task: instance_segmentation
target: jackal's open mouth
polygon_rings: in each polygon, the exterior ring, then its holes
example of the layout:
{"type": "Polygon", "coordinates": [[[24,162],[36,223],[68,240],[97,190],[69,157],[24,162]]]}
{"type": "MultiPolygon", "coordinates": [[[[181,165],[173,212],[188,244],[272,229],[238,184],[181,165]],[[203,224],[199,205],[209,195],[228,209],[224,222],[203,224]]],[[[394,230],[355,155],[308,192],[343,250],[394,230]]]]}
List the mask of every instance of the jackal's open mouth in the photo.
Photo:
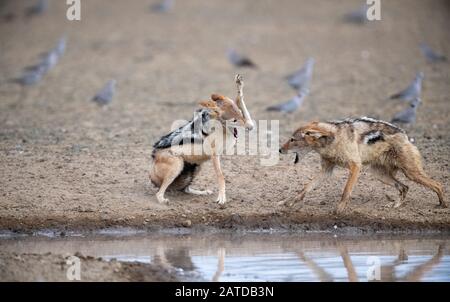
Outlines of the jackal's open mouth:
{"type": "Polygon", "coordinates": [[[233,134],[236,139],[238,136],[238,132],[237,128],[233,128],[233,134]]]}
{"type": "Polygon", "coordinates": [[[295,155],[294,164],[297,164],[299,161],[299,153],[297,152],[295,152],[295,155]]]}

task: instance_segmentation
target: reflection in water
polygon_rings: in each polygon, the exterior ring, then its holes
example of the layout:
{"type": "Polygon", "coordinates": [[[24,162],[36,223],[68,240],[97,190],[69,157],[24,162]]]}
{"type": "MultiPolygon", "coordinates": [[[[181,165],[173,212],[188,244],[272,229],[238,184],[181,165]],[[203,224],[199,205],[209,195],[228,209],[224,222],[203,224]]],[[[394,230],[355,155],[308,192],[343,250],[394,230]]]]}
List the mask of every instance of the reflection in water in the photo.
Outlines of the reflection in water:
{"type": "Polygon", "coordinates": [[[380,270],[381,281],[450,281],[450,256],[446,250],[450,241],[447,237],[394,238],[390,237],[349,237],[336,239],[329,235],[261,234],[212,234],[206,233],[185,235],[169,234],[145,234],[129,236],[98,236],[57,238],[25,237],[6,239],[0,239],[0,251],[20,253],[43,253],[50,252],[62,254],[79,252],[83,254],[110,259],[115,258],[120,261],[132,261],[151,262],[180,274],[182,280],[191,281],[203,280],[210,281],[318,281],[326,282],[341,281],[359,282],[367,280],[368,265],[367,260],[370,255],[380,258],[380,270]]]}
{"type": "Polygon", "coordinates": [[[351,282],[358,282],[358,279],[357,274],[353,265],[353,263],[349,255],[347,248],[344,246],[339,245],[339,249],[340,255],[343,261],[344,265],[345,268],[347,272],[348,280],[351,282]]]}

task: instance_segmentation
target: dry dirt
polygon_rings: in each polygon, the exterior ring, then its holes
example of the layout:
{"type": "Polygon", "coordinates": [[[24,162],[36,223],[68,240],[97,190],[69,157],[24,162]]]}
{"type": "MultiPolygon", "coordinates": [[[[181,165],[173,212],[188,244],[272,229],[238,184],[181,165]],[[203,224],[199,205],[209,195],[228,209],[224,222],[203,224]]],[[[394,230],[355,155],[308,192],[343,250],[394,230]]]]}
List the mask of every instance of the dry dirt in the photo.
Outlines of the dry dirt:
{"type": "MultiPolygon", "coordinates": [[[[450,209],[436,208],[438,202],[434,193],[405,180],[410,187],[406,205],[398,210],[387,207],[397,195],[396,191],[379,183],[369,173],[363,173],[355,189],[348,212],[338,217],[333,212],[344,186],[346,171],[338,170],[333,178],[307,196],[304,203],[290,209],[275,206],[279,200],[294,198],[304,182],[319,169],[318,156],[310,155],[294,166],[292,156],[284,156],[276,166],[262,167],[257,156],[225,156],[222,161],[227,184],[228,202],[223,208],[214,203],[215,196],[195,197],[179,193],[169,195],[170,205],[161,205],[156,202],[155,189],[148,180],[151,147],[154,141],[167,132],[174,120],[191,118],[199,100],[207,98],[213,91],[234,97],[233,76],[242,72],[246,82],[246,102],[254,119],[280,119],[280,138],[285,139],[300,123],[316,119],[329,119],[367,115],[389,120],[404,104],[386,99],[389,95],[405,87],[419,70],[425,73],[423,104],[419,109],[418,120],[408,131],[423,155],[427,173],[449,189],[450,113],[449,63],[430,66],[419,53],[418,43],[425,41],[444,54],[450,55],[450,6],[447,0],[414,0],[382,1],[382,20],[362,26],[343,23],[341,15],[361,5],[359,1],[299,1],[295,0],[265,1],[218,0],[214,1],[177,1],[175,9],[167,14],[156,14],[149,11],[150,1],[95,0],[82,2],[82,22],[70,22],[65,19],[65,1],[50,1],[49,13],[29,19],[22,17],[27,1],[4,1],[0,13],[17,17],[0,19],[0,229],[29,230],[48,228],[85,230],[118,226],[153,228],[189,226],[193,227],[248,228],[328,229],[335,225],[355,227],[364,230],[431,230],[450,231],[450,209]],[[294,93],[282,78],[301,66],[310,55],[316,62],[311,92],[302,108],[294,114],[284,115],[264,111],[268,105],[289,99],[294,93]],[[9,81],[25,67],[35,62],[39,54],[51,48],[64,33],[68,38],[67,52],[58,65],[35,87],[22,87],[9,81]],[[117,94],[109,108],[100,108],[89,100],[110,77],[118,80],[117,94]],[[230,45],[247,54],[259,65],[259,69],[237,69],[228,63],[224,52],[230,45]]],[[[195,182],[195,186],[217,190],[212,164],[207,163],[195,182]]]]}

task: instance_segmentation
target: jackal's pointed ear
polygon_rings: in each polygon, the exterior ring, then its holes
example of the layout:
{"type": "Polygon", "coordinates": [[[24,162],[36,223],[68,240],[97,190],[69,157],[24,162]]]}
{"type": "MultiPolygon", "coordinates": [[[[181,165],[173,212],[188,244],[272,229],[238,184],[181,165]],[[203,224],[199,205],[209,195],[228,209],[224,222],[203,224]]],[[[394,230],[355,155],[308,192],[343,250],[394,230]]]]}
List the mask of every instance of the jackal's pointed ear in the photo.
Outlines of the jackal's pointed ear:
{"type": "Polygon", "coordinates": [[[225,99],[225,97],[221,95],[217,94],[212,94],[211,97],[212,100],[220,106],[221,105],[222,105],[225,99]]]}
{"type": "Polygon", "coordinates": [[[305,140],[309,143],[314,143],[315,146],[318,142],[318,144],[322,146],[323,146],[330,143],[334,140],[334,134],[330,131],[328,131],[324,129],[316,128],[312,128],[314,129],[306,129],[304,133],[305,140]]]}
{"type": "Polygon", "coordinates": [[[199,102],[199,105],[206,108],[216,108],[217,106],[215,102],[210,100],[204,100],[199,102]]]}
{"type": "Polygon", "coordinates": [[[317,139],[324,136],[328,136],[326,132],[318,130],[308,130],[305,132],[305,136],[309,136],[317,139]]]}

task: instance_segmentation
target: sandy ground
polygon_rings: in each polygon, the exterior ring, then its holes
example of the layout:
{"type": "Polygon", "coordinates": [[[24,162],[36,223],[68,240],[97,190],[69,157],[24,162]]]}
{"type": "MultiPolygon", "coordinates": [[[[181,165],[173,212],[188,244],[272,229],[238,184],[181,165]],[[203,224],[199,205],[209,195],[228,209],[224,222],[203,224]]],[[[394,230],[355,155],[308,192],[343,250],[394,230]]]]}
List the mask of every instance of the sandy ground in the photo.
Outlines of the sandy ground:
{"type": "Polygon", "coordinates": [[[67,262],[69,256],[50,254],[52,253],[40,254],[26,254],[0,253],[0,281],[5,282],[70,282],[76,281],[91,282],[124,282],[128,281],[139,282],[169,282],[178,281],[173,273],[168,272],[161,267],[152,264],[119,262],[114,260],[110,261],[105,261],[100,258],[96,258],[77,254],[77,256],[80,260],[80,280],[69,280],[67,277],[67,271],[71,268],[67,262]]]}
{"type": "MultiPolygon", "coordinates": [[[[150,0],[97,0],[83,2],[81,22],[70,22],[65,19],[65,1],[50,1],[49,13],[29,19],[22,17],[27,1],[2,1],[1,13],[17,16],[0,19],[0,229],[27,230],[47,228],[70,229],[92,229],[116,226],[133,226],[147,228],[191,226],[201,228],[205,226],[259,228],[328,229],[335,224],[373,230],[450,230],[450,210],[437,208],[438,201],[434,193],[405,180],[410,187],[406,205],[399,209],[386,208],[397,195],[396,189],[385,187],[364,171],[355,189],[348,212],[341,216],[334,215],[333,211],[343,189],[346,171],[338,169],[332,179],[306,197],[305,202],[290,209],[276,206],[277,201],[294,198],[301,187],[319,168],[318,156],[310,155],[294,167],[291,156],[282,157],[277,166],[263,167],[256,156],[227,156],[222,161],[227,184],[228,202],[223,208],[214,203],[215,196],[194,197],[180,193],[169,195],[170,205],[158,205],[155,196],[156,189],[148,181],[151,144],[168,131],[173,120],[191,118],[199,100],[207,98],[213,91],[234,97],[233,77],[238,72],[243,73],[246,81],[246,102],[254,119],[279,119],[282,139],[286,138],[300,123],[315,119],[332,119],[350,116],[368,115],[388,120],[405,105],[400,102],[387,100],[389,95],[405,87],[419,70],[425,73],[423,105],[419,110],[417,125],[407,130],[423,154],[426,171],[449,190],[450,123],[449,64],[431,65],[425,62],[417,46],[423,40],[448,56],[450,52],[450,6],[448,1],[422,0],[383,1],[381,21],[361,26],[343,23],[340,16],[359,5],[360,1],[243,1],[239,0],[195,1],[178,1],[174,10],[167,14],[156,14],[149,11],[150,0]],[[300,111],[288,116],[264,111],[268,105],[289,99],[294,93],[282,78],[301,66],[308,56],[314,56],[316,63],[311,91],[300,111]],[[23,87],[10,82],[24,67],[36,62],[38,55],[52,47],[64,33],[68,38],[67,52],[58,65],[35,87],[23,87]],[[102,109],[89,100],[110,77],[118,80],[118,91],[110,107],[102,109]],[[257,70],[237,69],[228,63],[224,52],[230,45],[249,55],[261,67],[257,70]]],[[[212,164],[207,163],[194,183],[196,187],[217,190],[212,164]]]]}

